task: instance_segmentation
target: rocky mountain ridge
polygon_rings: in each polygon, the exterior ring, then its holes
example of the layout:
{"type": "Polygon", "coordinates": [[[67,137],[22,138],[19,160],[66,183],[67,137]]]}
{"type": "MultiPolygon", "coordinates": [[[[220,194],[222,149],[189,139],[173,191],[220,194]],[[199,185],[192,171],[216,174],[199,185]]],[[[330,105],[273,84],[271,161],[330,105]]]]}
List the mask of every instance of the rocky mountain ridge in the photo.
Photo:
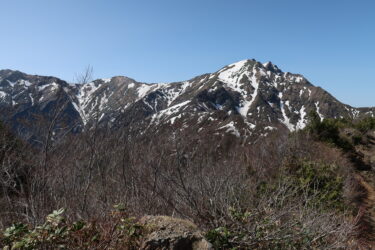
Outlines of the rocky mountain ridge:
{"type": "Polygon", "coordinates": [[[215,73],[201,75],[187,81],[170,83],[157,83],[151,84],[139,82],[125,76],[118,76],[107,79],[99,79],[86,83],[73,85],[54,77],[49,77],[28,75],[18,71],[0,70],[0,97],[1,119],[7,121],[24,136],[34,134],[36,129],[30,129],[33,125],[21,124],[21,120],[33,120],[40,116],[49,121],[58,114],[61,121],[54,125],[54,133],[67,128],[72,131],[80,131],[97,126],[114,128],[128,126],[137,127],[138,132],[143,133],[151,130],[153,134],[165,127],[176,130],[191,130],[196,133],[232,134],[238,137],[248,137],[264,135],[273,130],[287,130],[292,131],[304,128],[307,122],[307,114],[312,111],[316,111],[322,119],[344,117],[355,118],[366,115],[374,116],[375,108],[355,108],[340,102],[320,87],[316,87],[301,75],[284,72],[271,62],[261,63],[254,60],[244,60],[224,67],[215,73]]]}

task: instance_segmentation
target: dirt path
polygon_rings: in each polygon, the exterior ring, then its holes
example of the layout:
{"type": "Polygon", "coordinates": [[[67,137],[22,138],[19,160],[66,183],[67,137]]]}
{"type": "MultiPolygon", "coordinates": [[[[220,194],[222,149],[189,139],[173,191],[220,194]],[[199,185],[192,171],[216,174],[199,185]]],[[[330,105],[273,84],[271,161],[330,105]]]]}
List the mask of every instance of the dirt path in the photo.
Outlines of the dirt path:
{"type": "Polygon", "coordinates": [[[356,229],[357,233],[356,237],[361,244],[359,245],[367,246],[363,249],[375,249],[375,189],[368,183],[365,180],[360,174],[356,174],[355,178],[360,186],[360,190],[361,194],[359,200],[359,210],[358,215],[356,221],[356,229]]]}

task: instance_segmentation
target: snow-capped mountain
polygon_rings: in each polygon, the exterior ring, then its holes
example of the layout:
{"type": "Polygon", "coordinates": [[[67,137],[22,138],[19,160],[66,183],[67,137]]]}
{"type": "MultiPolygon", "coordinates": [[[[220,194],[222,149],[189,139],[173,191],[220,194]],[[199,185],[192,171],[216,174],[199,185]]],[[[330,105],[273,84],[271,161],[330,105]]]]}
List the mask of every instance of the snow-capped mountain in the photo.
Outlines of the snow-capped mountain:
{"type": "Polygon", "coordinates": [[[54,123],[54,132],[67,128],[73,131],[79,131],[97,126],[102,127],[107,126],[114,129],[129,126],[137,128],[138,133],[157,132],[164,129],[177,130],[189,130],[197,133],[232,134],[238,137],[248,137],[267,134],[271,130],[287,130],[292,131],[304,128],[307,122],[307,114],[315,110],[321,118],[356,117],[366,115],[374,116],[375,108],[355,108],[341,103],[324,90],[313,85],[301,75],[282,71],[275,65],[269,62],[263,64],[253,60],[244,60],[227,66],[214,73],[201,75],[190,80],[181,82],[148,84],[139,82],[127,77],[119,76],[108,79],[99,79],[89,83],[72,85],[54,77],[32,76],[17,71],[5,70],[0,71],[0,97],[1,119],[9,122],[22,134],[35,134],[35,122],[28,123],[20,122],[26,120],[33,121],[40,117],[48,121],[59,115],[59,122],[54,123]]]}

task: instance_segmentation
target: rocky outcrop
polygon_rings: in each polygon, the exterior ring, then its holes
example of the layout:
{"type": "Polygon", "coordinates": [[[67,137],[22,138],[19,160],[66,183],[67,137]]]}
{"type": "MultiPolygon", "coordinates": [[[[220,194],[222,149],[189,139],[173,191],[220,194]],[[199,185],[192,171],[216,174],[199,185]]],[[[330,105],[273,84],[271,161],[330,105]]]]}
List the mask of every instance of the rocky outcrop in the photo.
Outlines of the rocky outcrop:
{"type": "Polygon", "coordinates": [[[148,250],[164,249],[183,250],[204,250],[213,249],[211,245],[204,237],[202,233],[195,224],[187,220],[180,219],[166,216],[146,216],[140,219],[140,223],[150,228],[150,232],[144,239],[141,249],[148,250]]]}

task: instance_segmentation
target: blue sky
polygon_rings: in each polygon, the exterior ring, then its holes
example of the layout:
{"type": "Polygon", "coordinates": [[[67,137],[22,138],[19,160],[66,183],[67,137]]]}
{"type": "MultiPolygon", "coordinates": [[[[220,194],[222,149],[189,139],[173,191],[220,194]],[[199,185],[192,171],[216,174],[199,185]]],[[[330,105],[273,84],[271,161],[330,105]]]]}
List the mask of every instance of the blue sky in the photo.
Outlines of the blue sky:
{"type": "Polygon", "coordinates": [[[223,66],[243,59],[252,58],[262,62],[272,61],[283,70],[303,74],[314,84],[327,90],[341,101],[354,106],[375,106],[375,60],[375,1],[371,0],[313,0],[271,0],[265,1],[239,0],[75,0],[1,0],[0,5],[0,68],[17,69],[31,74],[52,75],[71,82],[75,74],[80,72],[89,64],[93,66],[95,78],[103,78],[118,75],[126,75],[139,81],[154,82],[169,82],[189,79],[199,74],[216,71],[223,66]]]}

